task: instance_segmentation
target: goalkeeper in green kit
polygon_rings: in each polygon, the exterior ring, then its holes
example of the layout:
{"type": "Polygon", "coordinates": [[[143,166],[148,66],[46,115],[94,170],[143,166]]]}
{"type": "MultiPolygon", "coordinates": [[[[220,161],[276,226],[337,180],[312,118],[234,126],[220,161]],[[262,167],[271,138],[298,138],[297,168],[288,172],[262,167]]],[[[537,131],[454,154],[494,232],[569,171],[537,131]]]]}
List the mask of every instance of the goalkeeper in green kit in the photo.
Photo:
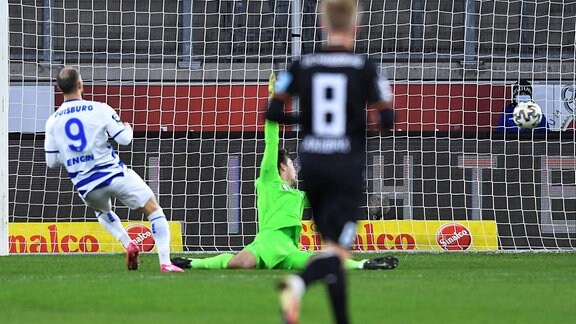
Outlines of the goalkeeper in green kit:
{"type": "MultiPolygon", "coordinates": [[[[269,269],[302,270],[316,254],[299,249],[299,241],[303,211],[307,204],[305,193],[296,188],[297,183],[296,170],[287,150],[279,149],[279,126],[277,122],[266,120],[265,125],[265,148],[260,167],[260,173],[255,182],[259,231],[255,237],[254,241],[237,254],[229,253],[224,253],[211,257],[200,259],[176,257],[171,260],[173,264],[182,268],[203,269],[269,269]]],[[[390,256],[358,261],[348,260],[345,264],[345,269],[395,269],[398,264],[398,259],[390,256]]],[[[273,93],[274,76],[271,74],[269,90],[273,93]]]]}

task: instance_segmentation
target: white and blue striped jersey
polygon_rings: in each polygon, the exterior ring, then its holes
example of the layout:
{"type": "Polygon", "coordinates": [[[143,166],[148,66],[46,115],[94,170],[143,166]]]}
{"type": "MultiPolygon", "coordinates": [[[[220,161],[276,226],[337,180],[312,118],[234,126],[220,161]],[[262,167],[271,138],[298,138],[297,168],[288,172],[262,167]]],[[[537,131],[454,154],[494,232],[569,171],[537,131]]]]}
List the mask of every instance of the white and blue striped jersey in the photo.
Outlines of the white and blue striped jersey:
{"type": "Polygon", "coordinates": [[[60,165],[65,167],[79,194],[84,198],[92,190],[106,186],[116,177],[123,176],[126,168],[108,141],[110,136],[121,144],[129,144],[132,138],[132,129],[122,123],[117,113],[108,104],[78,99],[65,101],[55,113],[50,116],[46,123],[45,146],[46,160],[49,167],[54,167],[60,165]]]}

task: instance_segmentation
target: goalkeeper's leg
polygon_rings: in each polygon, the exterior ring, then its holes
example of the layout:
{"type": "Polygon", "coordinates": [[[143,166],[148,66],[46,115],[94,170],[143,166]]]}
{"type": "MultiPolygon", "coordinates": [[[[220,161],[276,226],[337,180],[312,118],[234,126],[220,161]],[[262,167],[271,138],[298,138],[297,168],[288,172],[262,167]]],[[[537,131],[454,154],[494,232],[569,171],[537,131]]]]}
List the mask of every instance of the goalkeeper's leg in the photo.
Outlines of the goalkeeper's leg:
{"type": "Polygon", "coordinates": [[[385,256],[387,257],[382,257],[370,259],[365,259],[357,261],[351,259],[347,259],[344,264],[344,268],[347,270],[359,270],[357,269],[366,270],[388,270],[397,268],[399,261],[397,257],[391,256],[385,256]]]}
{"type": "MultiPolygon", "coordinates": [[[[288,268],[283,267],[280,269],[284,269],[291,270],[291,269],[298,270],[305,270],[306,266],[317,258],[322,257],[322,254],[313,254],[309,252],[302,252],[308,254],[308,257],[302,262],[298,263],[294,263],[292,267],[288,268]]],[[[359,261],[351,259],[346,259],[343,265],[345,270],[355,270],[364,269],[365,263],[369,261],[368,259],[360,260],[359,261]]]]}
{"type": "MultiPolygon", "coordinates": [[[[343,265],[345,270],[384,270],[393,269],[398,266],[398,258],[391,256],[383,257],[371,259],[356,260],[350,259],[346,259],[343,265]]],[[[317,258],[322,257],[322,254],[315,254],[311,252],[298,250],[291,253],[279,264],[274,269],[293,270],[304,270],[306,266],[317,258]]]]}
{"type": "Polygon", "coordinates": [[[256,267],[257,261],[255,256],[247,250],[244,250],[235,255],[230,253],[224,253],[211,257],[201,259],[177,257],[171,259],[171,263],[181,268],[194,269],[210,269],[214,270],[219,269],[252,269],[256,267]]]}
{"type": "Polygon", "coordinates": [[[227,269],[229,261],[234,257],[234,254],[228,253],[224,253],[215,256],[201,259],[191,258],[175,257],[171,259],[171,263],[181,268],[190,269],[210,269],[214,270],[221,269],[227,269]]]}
{"type": "MultiPolygon", "coordinates": [[[[299,251],[289,254],[286,259],[278,265],[275,269],[292,270],[304,270],[308,264],[312,262],[316,259],[322,257],[322,254],[314,253],[306,251],[299,251]]],[[[358,261],[351,259],[347,259],[344,263],[344,270],[353,270],[364,269],[365,263],[371,260],[366,259],[358,261]]]]}

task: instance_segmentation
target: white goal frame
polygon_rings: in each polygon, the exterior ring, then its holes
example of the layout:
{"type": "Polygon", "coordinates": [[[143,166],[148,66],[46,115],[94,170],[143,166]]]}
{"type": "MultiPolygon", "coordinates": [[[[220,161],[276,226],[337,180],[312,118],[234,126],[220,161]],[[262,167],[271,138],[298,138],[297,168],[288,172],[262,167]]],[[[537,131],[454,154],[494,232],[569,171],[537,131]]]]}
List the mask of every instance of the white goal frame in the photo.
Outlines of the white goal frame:
{"type": "Polygon", "coordinates": [[[8,99],[9,91],[9,54],[8,7],[8,0],[2,0],[0,3],[0,37],[0,255],[8,255],[9,251],[8,232],[8,198],[9,194],[8,187],[8,110],[9,101],[8,99]]]}
{"type": "MultiPolygon", "coordinates": [[[[107,102],[136,130],[132,146],[116,148],[122,160],[149,183],[181,241],[171,243],[189,253],[238,251],[251,242],[259,229],[254,187],[264,147],[262,112],[266,109],[269,74],[284,71],[294,59],[320,49],[322,41],[314,8],[320,1],[297,0],[279,1],[258,0],[83,1],[75,2],[48,0],[30,2],[0,0],[0,99],[0,255],[30,253],[121,252],[122,246],[111,240],[75,192],[64,169],[47,169],[43,148],[45,120],[63,100],[54,80],[62,66],[77,67],[85,79],[87,99],[107,102]],[[103,244],[87,244],[92,236],[103,244]]],[[[355,52],[367,55],[391,81],[397,125],[389,133],[367,132],[365,184],[356,251],[427,249],[521,250],[576,250],[576,121],[576,53],[575,49],[576,1],[544,0],[531,1],[359,0],[361,10],[355,52]],[[513,107],[513,85],[523,79],[531,83],[534,101],[541,106],[550,131],[516,133],[512,117],[502,112],[513,107]],[[472,234],[450,246],[442,243],[462,238],[463,230],[472,234]]],[[[297,153],[300,127],[282,128],[280,146],[297,153]]],[[[301,236],[303,249],[321,248],[309,222],[311,213],[306,212],[301,236]]],[[[147,223],[141,215],[116,202],[114,208],[123,221],[147,223]]],[[[295,97],[288,108],[298,112],[300,103],[295,97]]]]}

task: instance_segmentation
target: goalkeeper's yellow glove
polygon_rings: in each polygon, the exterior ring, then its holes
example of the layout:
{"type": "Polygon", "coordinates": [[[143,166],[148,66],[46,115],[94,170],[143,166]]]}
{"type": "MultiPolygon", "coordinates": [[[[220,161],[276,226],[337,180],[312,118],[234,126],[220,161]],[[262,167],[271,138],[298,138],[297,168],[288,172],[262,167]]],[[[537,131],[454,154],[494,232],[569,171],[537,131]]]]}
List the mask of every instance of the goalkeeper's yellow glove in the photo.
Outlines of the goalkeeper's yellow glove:
{"type": "Polygon", "coordinates": [[[271,99],[274,97],[275,93],[275,80],[276,80],[274,72],[271,72],[270,76],[269,77],[268,91],[269,95],[269,99],[271,99]]]}

